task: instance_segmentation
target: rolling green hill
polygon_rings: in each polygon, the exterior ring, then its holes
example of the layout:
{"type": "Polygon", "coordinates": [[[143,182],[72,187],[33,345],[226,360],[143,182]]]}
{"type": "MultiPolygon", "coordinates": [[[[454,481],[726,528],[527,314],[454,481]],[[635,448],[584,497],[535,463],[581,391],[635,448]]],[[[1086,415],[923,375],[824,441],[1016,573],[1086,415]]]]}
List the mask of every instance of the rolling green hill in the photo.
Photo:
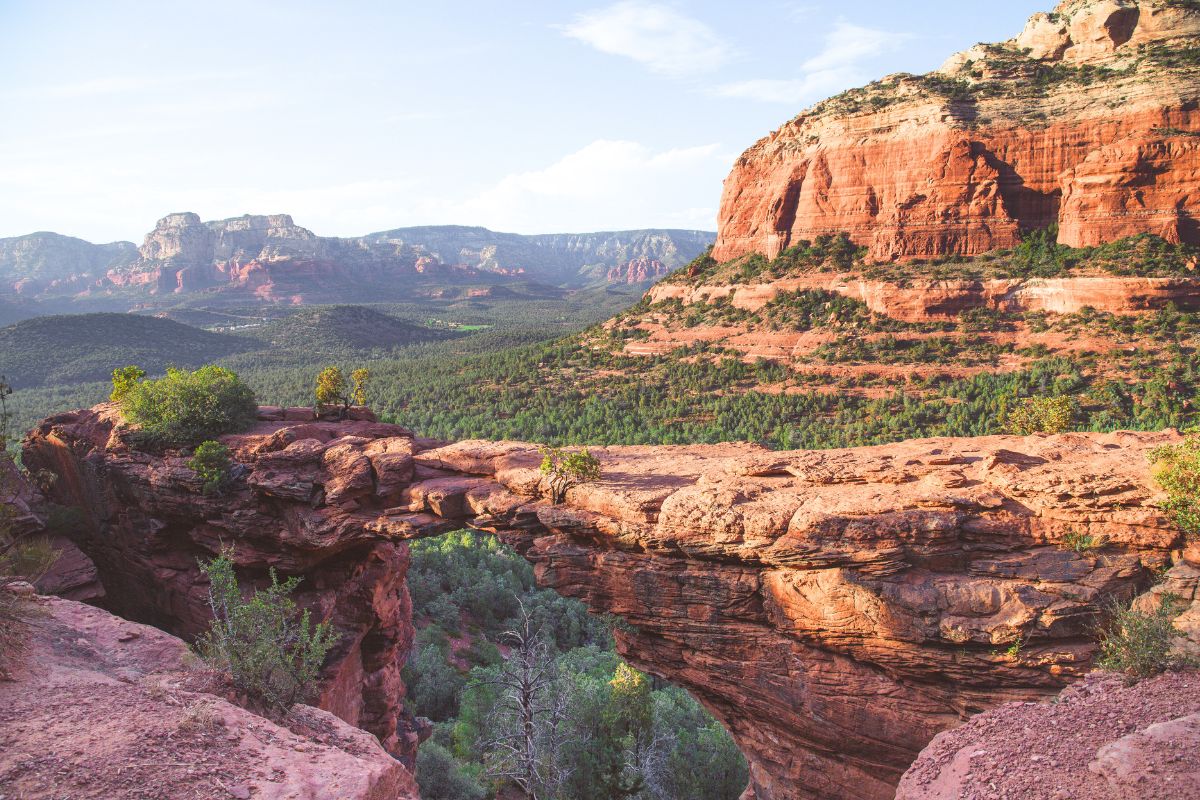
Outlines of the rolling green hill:
{"type": "Polygon", "coordinates": [[[286,317],[246,331],[246,335],[262,341],[266,345],[277,349],[292,350],[313,354],[338,354],[350,351],[389,351],[394,348],[449,338],[452,334],[414,324],[364,306],[337,305],[305,308],[286,317]]]}
{"type": "Polygon", "coordinates": [[[239,336],[209,332],[166,319],[129,314],[97,313],[93,314],[45,316],[26,320],[0,329],[0,369],[14,388],[46,386],[104,380],[109,377],[114,366],[137,364],[151,373],[160,372],[168,366],[195,367],[214,360],[260,347],[259,343],[239,336]]]}

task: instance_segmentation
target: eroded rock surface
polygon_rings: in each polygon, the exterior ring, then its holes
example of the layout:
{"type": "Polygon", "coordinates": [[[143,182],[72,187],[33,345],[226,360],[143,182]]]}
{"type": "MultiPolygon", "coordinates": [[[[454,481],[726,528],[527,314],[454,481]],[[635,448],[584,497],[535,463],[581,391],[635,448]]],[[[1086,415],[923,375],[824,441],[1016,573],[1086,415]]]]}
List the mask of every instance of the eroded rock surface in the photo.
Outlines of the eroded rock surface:
{"type": "Polygon", "coordinates": [[[1200,35],[1200,8],[1166,0],[1083,0],[1061,3],[1053,15],[1037,14],[1018,38],[995,45],[979,45],[948,60],[940,70],[927,76],[897,75],[817,104],[753,145],[737,161],[724,185],[714,257],[723,261],[756,251],[770,258],[801,240],[845,232],[880,261],[958,254],[973,255],[1016,245],[1022,231],[1059,224],[1059,242],[1087,247],[1140,233],[1155,233],[1173,242],[1200,242],[1196,197],[1200,187],[1200,82],[1194,54],[1200,35]]]}
{"type": "MultiPolygon", "coordinates": [[[[775,454],[745,445],[593,449],[604,465],[602,482],[572,490],[564,507],[526,501],[538,486],[536,451],[520,444],[466,442],[416,455],[418,465],[476,475],[458,486],[471,524],[496,531],[535,563],[540,583],[626,618],[636,631],[620,636],[620,651],[638,666],[687,686],[727,725],[750,760],[757,798],[891,798],[897,779],[927,740],[980,710],[1005,701],[1040,697],[1085,674],[1094,656],[1094,614],[1107,596],[1130,596],[1178,547],[1181,540],[1155,506],[1157,494],[1149,479],[1145,450],[1174,435],[1116,434],[921,440],[880,447],[775,454]],[[1106,538],[1101,551],[1077,551],[1067,544],[1080,534],[1106,538]]],[[[456,505],[443,484],[439,503],[456,505]]]]}
{"type": "MultiPolygon", "coordinates": [[[[191,638],[208,628],[207,586],[198,561],[211,558],[227,545],[234,547],[234,561],[243,580],[262,585],[269,569],[304,577],[295,597],[320,619],[330,619],[342,634],[327,663],[319,706],[376,735],[390,752],[412,765],[421,728],[403,710],[404,686],[399,672],[412,640],[411,606],[405,582],[409,558],[406,544],[369,532],[364,525],[378,512],[365,516],[358,507],[374,489],[373,468],[367,456],[347,452],[372,442],[385,451],[388,440],[411,444],[411,435],[404,428],[367,421],[264,421],[249,435],[225,438],[242,466],[232,492],[207,496],[181,453],[156,455],[131,449],[116,430],[121,418],[112,404],[54,417],[32,433],[25,450],[26,466],[56,473],[51,499],[86,510],[89,519],[77,530],[76,542],[95,562],[108,595],[102,603],[116,613],[191,638]]],[[[382,451],[377,457],[384,482],[393,474],[405,475],[404,455],[382,451]]],[[[285,416],[283,410],[265,409],[265,416],[285,416]]]]}
{"type": "Polygon", "coordinates": [[[177,455],[155,456],[130,450],[114,431],[112,409],[103,406],[46,420],[26,445],[26,462],[53,469],[97,510],[97,533],[83,542],[105,574],[126,582],[114,591],[179,629],[196,629],[206,614],[194,558],[230,541],[249,575],[270,565],[306,577],[306,600],[354,634],[331,669],[325,706],[386,739],[381,720],[400,719],[398,677],[399,661],[411,636],[403,578],[406,540],[468,525],[497,533],[535,564],[539,582],[633,624],[618,640],[622,653],[639,667],[686,686],[723,721],[751,762],[752,788],[759,800],[806,798],[890,798],[902,773],[934,735],[993,705],[1050,695],[1091,669],[1096,611],[1110,597],[1131,597],[1181,554],[1181,538],[1160,511],[1145,453],[1153,446],[1179,440],[1175,433],[918,440],[872,448],[782,453],[744,444],[593,448],[603,467],[600,482],[571,489],[564,506],[549,505],[534,444],[472,441],[440,446],[379,422],[263,422],[245,435],[225,437],[243,469],[236,485],[222,498],[198,498],[199,483],[177,455]],[[357,686],[364,686],[358,718],[344,711],[357,686]],[[1104,540],[1103,548],[1074,548],[1080,534],[1104,540]]]}
{"type": "Polygon", "coordinates": [[[196,671],[186,643],[160,630],[123,620],[95,607],[43,596],[32,601],[29,645],[15,665],[13,681],[0,681],[0,795],[33,800],[133,800],[152,796],[187,800],[418,800],[417,788],[409,772],[385,752],[375,738],[316,708],[299,705],[277,723],[228,702],[211,676],[196,671]]]}
{"type": "Polygon", "coordinates": [[[1053,703],[1026,703],[1006,705],[977,716],[964,726],[938,735],[903,777],[895,800],[978,800],[1001,797],[1043,800],[1188,800],[1200,796],[1200,673],[1189,671],[1168,674],[1130,686],[1120,676],[1098,672],[1064,691],[1053,703]]]}

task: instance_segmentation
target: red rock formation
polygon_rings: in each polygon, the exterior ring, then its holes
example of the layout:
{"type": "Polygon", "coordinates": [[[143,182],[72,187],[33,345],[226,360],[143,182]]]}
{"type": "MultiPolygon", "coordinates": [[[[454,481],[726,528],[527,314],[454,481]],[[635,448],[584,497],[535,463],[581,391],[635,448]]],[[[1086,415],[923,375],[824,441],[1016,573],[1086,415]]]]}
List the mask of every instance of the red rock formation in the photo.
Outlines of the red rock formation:
{"type": "Polygon", "coordinates": [[[670,269],[659,260],[641,256],[627,262],[626,264],[613,266],[606,275],[608,283],[624,283],[631,284],[649,281],[663,277],[669,273],[670,269]]]}
{"type": "Polygon", "coordinates": [[[35,624],[30,626],[31,640],[15,666],[13,680],[0,681],[0,786],[4,796],[35,800],[135,800],[148,797],[169,797],[175,800],[249,799],[262,800],[419,800],[412,775],[386,753],[371,736],[318,709],[297,705],[282,721],[271,721],[230,703],[212,677],[195,669],[186,643],[159,630],[120,619],[100,609],[56,598],[36,598],[35,624]]]}
{"type": "Polygon", "coordinates": [[[418,465],[487,477],[438,485],[437,504],[422,501],[424,483],[411,487],[409,509],[442,514],[461,505],[475,526],[496,530],[535,563],[540,583],[626,618],[636,630],[619,638],[621,652],[640,667],[686,686],[728,726],[751,763],[753,789],[760,800],[787,798],[890,798],[900,774],[931,736],[996,703],[1045,695],[1085,672],[1095,649],[1091,632],[1096,609],[1105,596],[1130,592],[1180,541],[1155,507],[1145,449],[1171,435],[1120,435],[913,441],[879,448],[773,454],[747,446],[602,448],[603,481],[573,490],[564,508],[524,500],[539,484],[536,453],[528,446],[469,442],[416,455],[418,465]],[[1111,550],[1080,554],[1062,545],[1066,534],[1085,531],[1110,536],[1111,550]],[[1004,652],[1018,639],[1024,642],[1016,656],[1004,652]]]}
{"type": "Polygon", "coordinates": [[[1007,313],[1044,312],[1068,315],[1089,307],[1098,311],[1121,315],[1164,309],[1173,304],[1182,311],[1200,309],[1200,282],[1190,278],[1123,278],[1109,275],[1056,278],[968,280],[917,280],[902,284],[853,276],[818,273],[754,284],[657,284],[646,295],[651,303],[677,298],[685,305],[712,302],[729,295],[732,306],[755,313],[781,293],[814,290],[832,292],[864,302],[871,311],[900,321],[921,322],[956,319],[965,310],[981,308],[1007,313]]]}
{"type": "Polygon", "coordinates": [[[320,706],[376,735],[390,752],[412,765],[420,729],[403,710],[402,661],[412,642],[411,607],[404,579],[409,561],[406,545],[367,532],[355,509],[372,491],[373,469],[389,480],[407,479],[413,466],[390,442],[406,447],[412,436],[402,428],[368,421],[287,423],[265,422],[251,435],[224,439],[250,471],[239,480],[236,491],[219,497],[199,495],[197,479],[181,454],[154,455],[130,449],[115,430],[120,417],[113,406],[61,415],[43,423],[25,444],[26,465],[57,473],[51,499],[85,509],[90,518],[75,540],[94,559],[108,594],[102,605],[126,617],[154,624],[188,638],[208,628],[207,588],[197,564],[230,543],[242,578],[262,583],[270,566],[287,575],[304,576],[296,598],[320,619],[331,619],[342,635],[327,664],[320,706]],[[353,456],[350,451],[371,440],[379,440],[368,455],[353,456]]]}
{"type": "Polygon", "coordinates": [[[1098,673],[1064,691],[1054,703],[1006,705],[978,716],[965,725],[937,736],[903,777],[895,800],[958,800],[962,798],[1007,797],[1027,800],[1190,800],[1200,796],[1200,672],[1171,673],[1129,686],[1117,675],[1098,673]]]}
{"type": "Polygon", "coordinates": [[[44,593],[58,595],[75,601],[96,601],[103,597],[105,591],[99,580],[95,565],[75,544],[62,534],[48,531],[43,497],[9,459],[0,457],[0,514],[5,515],[11,534],[17,537],[34,537],[44,539],[57,553],[57,557],[45,575],[38,578],[37,589],[44,593]]]}
{"type": "Polygon", "coordinates": [[[1200,242],[1197,211],[1200,194],[1200,78],[1195,63],[1166,64],[1160,53],[1185,51],[1200,42],[1200,10],[1160,0],[1085,0],[1061,3],[1054,17],[1037,14],[1018,38],[999,45],[980,45],[954,57],[930,77],[896,76],[816,105],[755,144],[739,158],[724,185],[714,257],[723,262],[754,251],[772,257],[798,241],[846,231],[878,261],[955,254],[973,255],[1017,244],[1021,231],[1059,223],[1059,241],[1074,246],[1093,245],[1148,231],[1172,241],[1200,242]]]}
{"type": "Polygon", "coordinates": [[[1094,653],[1093,624],[1098,606],[1112,595],[1130,595],[1177,552],[1181,538],[1158,510],[1145,454],[1149,447],[1176,439],[1173,433],[923,440],[854,450],[774,453],[749,445],[599,448],[602,480],[571,490],[563,507],[547,504],[535,446],[511,442],[466,442],[439,448],[392,426],[371,423],[265,422],[246,435],[226,438],[246,471],[228,497],[206,499],[178,456],[157,457],[129,450],[112,431],[111,410],[102,407],[46,420],[27,445],[26,459],[60,473],[59,486],[97,508],[97,533],[83,541],[105,575],[122,582],[109,590],[181,629],[202,624],[204,608],[193,559],[230,541],[250,574],[269,564],[307,576],[308,600],[360,643],[337,654],[325,702],[342,715],[355,686],[366,683],[359,722],[376,733],[401,689],[389,670],[411,633],[403,590],[404,540],[468,525],[498,533],[535,564],[539,582],[633,623],[618,639],[622,654],[644,669],[686,686],[726,724],[751,762],[752,787],[758,799],[890,798],[903,771],[932,736],[995,704],[1046,696],[1087,671],[1094,653]],[[1074,532],[1106,537],[1103,552],[1077,552],[1064,542],[1074,532]]]}

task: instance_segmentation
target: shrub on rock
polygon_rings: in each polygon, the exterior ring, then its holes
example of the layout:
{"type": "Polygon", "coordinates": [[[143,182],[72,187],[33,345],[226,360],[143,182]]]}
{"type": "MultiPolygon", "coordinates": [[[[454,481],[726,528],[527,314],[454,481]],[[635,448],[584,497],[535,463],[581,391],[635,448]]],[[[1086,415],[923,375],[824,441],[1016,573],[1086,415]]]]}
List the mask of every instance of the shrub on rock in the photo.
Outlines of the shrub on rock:
{"type": "Polygon", "coordinates": [[[1180,660],[1171,653],[1174,640],[1182,635],[1172,624],[1178,612],[1174,607],[1175,598],[1164,596],[1156,609],[1147,613],[1134,607],[1115,606],[1112,610],[1112,618],[1101,632],[1101,656],[1099,664],[1102,668],[1120,672],[1133,679],[1152,677],[1180,664],[1180,660]]]}
{"type": "Polygon", "coordinates": [[[244,599],[234,572],[232,550],[226,548],[213,560],[200,565],[210,582],[209,601],[214,617],[209,632],[198,641],[198,649],[208,660],[229,671],[235,686],[272,707],[285,710],[316,695],[316,678],[336,638],[331,623],[325,622],[313,625],[309,610],[299,611],[290,596],[300,581],[296,576],[280,582],[274,570],[270,571],[271,586],[256,591],[250,599],[244,599]]]}
{"type": "Polygon", "coordinates": [[[125,390],[120,400],[122,411],[128,421],[140,427],[140,434],[151,443],[166,446],[187,446],[228,433],[243,430],[255,421],[257,408],[253,392],[232,370],[209,364],[192,372],[171,367],[163,378],[136,382],[125,390]]]}
{"type": "Polygon", "coordinates": [[[1154,478],[1167,493],[1168,499],[1165,508],[1190,538],[1200,536],[1200,433],[1191,433],[1181,445],[1155,448],[1149,455],[1154,467],[1154,478]]]}
{"type": "Polygon", "coordinates": [[[1051,397],[1035,396],[1024,399],[1019,405],[1007,412],[1005,419],[1005,427],[1008,432],[1015,435],[1026,436],[1038,433],[1053,434],[1062,433],[1070,430],[1075,414],[1074,402],[1071,397],[1063,396],[1051,397]]]}
{"type": "Polygon", "coordinates": [[[225,445],[213,440],[207,440],[197,446],[187,465],[203,480],[203,494],[213,494],[218,492],[229,478],[232,464],[229,450],[225,445]]]}
{"type": "Polygon", "coordinates": [[[552,502],[556,505],[564,502],[568,491],[575,486],[600,480],[600,463],[586,448],[578,451],[568,451],[562,448],[544,447],[540,451],[543,456],[539,471],[548,479],[552,502]]]}

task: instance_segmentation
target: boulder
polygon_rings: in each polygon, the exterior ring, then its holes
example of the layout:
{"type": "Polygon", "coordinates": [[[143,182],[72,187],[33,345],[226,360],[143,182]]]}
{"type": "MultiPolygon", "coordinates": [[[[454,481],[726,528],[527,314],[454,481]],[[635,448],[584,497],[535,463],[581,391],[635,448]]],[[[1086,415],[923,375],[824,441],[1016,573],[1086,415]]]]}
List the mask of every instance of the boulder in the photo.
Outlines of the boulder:
{"type": "Polygon", "coordinates": [[[82,800],[127,800],[155,796],[192,800],[231,799],[298,800],[419,800],[413,776],[370,735],[317,708],[296,705],[283,719],[271,720],[231,703],[226,685],[201,667],[184,642],[158,629],[126,621],[99,609],[58,598],[35,598],[36,624],[29,627],[30,640],[13,669],[13,680],[0,681],[0,786],[4,794],[31,800],[56,800],[65,796],[82,800]]]}

